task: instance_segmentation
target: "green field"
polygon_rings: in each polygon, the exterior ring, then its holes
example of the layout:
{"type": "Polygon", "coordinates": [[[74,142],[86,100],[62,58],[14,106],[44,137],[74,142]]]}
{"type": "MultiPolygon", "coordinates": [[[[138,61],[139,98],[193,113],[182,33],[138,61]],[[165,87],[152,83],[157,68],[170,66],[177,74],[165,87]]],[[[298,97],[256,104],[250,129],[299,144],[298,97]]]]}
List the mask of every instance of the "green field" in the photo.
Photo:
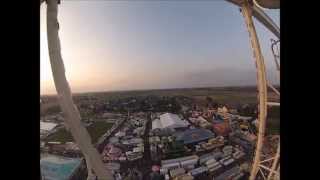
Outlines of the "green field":
{"type": "MultiPolygon", "coordinates": [[[[96,121],[98,122],[95,122],[87,128],[88,131],[91,137],[92,141],[93,144],[97,142],[99,138],[100,137],[109,129],[112,127],[113,123],[109,123],[101,121],[96,121]]],[[[69,141],[73,141],[73,139],[71,135],[65,128],[58,130],[57,132],[49,136],[45,139],[46,142],[55,141],[61,142],[64,143],[69,141]]]]}

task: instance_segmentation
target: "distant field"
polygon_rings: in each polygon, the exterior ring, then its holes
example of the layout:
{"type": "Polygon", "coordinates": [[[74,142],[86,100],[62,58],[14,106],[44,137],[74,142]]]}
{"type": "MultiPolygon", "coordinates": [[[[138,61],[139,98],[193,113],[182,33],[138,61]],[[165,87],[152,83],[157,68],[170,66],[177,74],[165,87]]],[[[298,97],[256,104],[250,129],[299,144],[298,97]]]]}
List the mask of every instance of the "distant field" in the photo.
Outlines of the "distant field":
{"type": "Polygon", "coordinates": [[[43,104],[41,104],[40,109],[40,114],[42,115],[46,114],[50,112],[54,112],[56,113],[60,111],[60,109],[59,105],[57,101],[53,102],[51,102],[43,104]]]}
{"type": "MultiPolygon", "coordinates": [[[[121,98],[137,96],[137,97],[142,96],[147,96],[151,95],[160,96],[184,96],[193,98],[200,101],[205,100],[206,97],[209,96],[215,101],[222,103],[241,103],[239,104],[248,103],[257,103],[257,87],[253,86],[249,87],[221,87],[195,88],[173,89],[149,90],[122,91],[106,92],[83,93],[79,94],[74,94],[74,99],[80,96],[92,95],[99,99],[109,100],[121,98]]],[[[42,111],[44,112],[50,107],[54,105],[58,105],[56,98],[51,97],[48,103],[41,105],[42,111]]],[[[268,91],[268,99],[274,101],[278,101],[279,99],[276,94],[271,91],[268,91]]]]}
{"type": "MultiPolygon", "coordinates": [[[[101,121],[96,121],[98,122],[94,122],[91,126],[87,127],[87,129],[91,137],[91,138],[93,144],[97,142],[100,136],[101,137],[105,132],[106,134],[107,130],[111,128],[113,124],[114,123],[108,123],[101,121]]],[[[71,135],[65,128],[58,130],[57,132],[51,135],[45,139],[46,142],[53,141],[58,141],[64,143],[69,141],[73,141],[73,139],[71,135]]]]}
{"type": "MultiPolygon", "coordinates": [[[[249,86],[247,87],[219,87],[197,88],[172,89],[154,90],[146,90],[126,91],[104,92],[86,93],[78,94],[74,94],[74,99],[77,100],[77,97],[89,95],[93,96],[100,100],[109,100],[121,98],[132,97],[147,96],[151,95],[158,96],[184,96],[192,98],[198,104],[202,105],[206,104],[206,100],[207,96],[211,97],[214,102],[222,104],[236,105],[241,104],[253,104],[257,103],[257,87],[253,86],[249,86]]],[[[268,133],[277,133],[280,131],[280,107],[276,107],[272,109],[279,109],[279,110],[274,111],[270,114],[268,114],[267,129],[268,133]]],[[[41,113],[44,114],[48,111],[54,112],[59,110],[57,101],[55,97],[50,97],[48,101],[43,105],[41,105],[41,113]]],[[[268,92],[268,97],[269,101],[279,102],[279,97],[273,92],[270,89],[268,92]]],[[[61,132],[61,136],[65,136],[63,132],[61,132]]]]}

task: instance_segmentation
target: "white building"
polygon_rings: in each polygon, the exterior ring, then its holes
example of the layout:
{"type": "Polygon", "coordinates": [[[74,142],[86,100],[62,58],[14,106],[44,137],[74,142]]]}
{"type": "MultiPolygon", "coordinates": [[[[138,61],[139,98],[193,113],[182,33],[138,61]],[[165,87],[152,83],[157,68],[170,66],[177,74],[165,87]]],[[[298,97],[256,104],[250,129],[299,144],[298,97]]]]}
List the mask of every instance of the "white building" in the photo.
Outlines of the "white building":
{"type": "Polygon", "coordinates": [[[152,130],[157,129],[169,128],[171,129],[180,128],[184,128],[188,126],[190,124],[187,121],[183,120],[180,119],[178,115],[170,113],[166,113],[161,115],[160,114],[160,119],[157,119],[153,120],[152,125],[152,130]]]}
{"type": "Polygon", "coordinates": [[[54,129],[58,124],[49,122],[44,122],[40,121],[40,135],[43,135],[48,133],[54,129]]]}

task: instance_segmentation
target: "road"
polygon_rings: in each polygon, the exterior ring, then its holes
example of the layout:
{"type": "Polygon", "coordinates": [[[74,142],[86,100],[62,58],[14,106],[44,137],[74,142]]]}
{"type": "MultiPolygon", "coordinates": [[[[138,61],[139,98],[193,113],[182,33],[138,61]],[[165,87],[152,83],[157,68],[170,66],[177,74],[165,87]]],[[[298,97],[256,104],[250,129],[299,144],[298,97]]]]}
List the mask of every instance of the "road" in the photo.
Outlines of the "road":
{"type": "Polygon", "coordinates": [[[151,113],[148,113],[147,118],[148,122],[147,120],[146,128],[144,136],[144,149],[143,162],[143,166],[139,168],[143,175],[143,180],[148,180],[150,179],[149,174],[151,173],[151,169],[152,165],[150,149],[149,138],[149,133],[151,128],[152,122],[151,117],[151,113]]]}
{"type": "Polygon", "coordinates": [[[103,153],[102,152],[104,148],[108,143],[109,138],[114,136],[115,133],[118,132],[118,131],[124,124],[129,118],[130,117],[129,114],[128,115],[125,119],[121,120],[122,121],[118,123],[116,127],[112,127],[110,130],[111,132],[105,137],[100,137],[103,139],[99,139],[97,144],[95,145],[99,152],[99,153],[103,153]]]}

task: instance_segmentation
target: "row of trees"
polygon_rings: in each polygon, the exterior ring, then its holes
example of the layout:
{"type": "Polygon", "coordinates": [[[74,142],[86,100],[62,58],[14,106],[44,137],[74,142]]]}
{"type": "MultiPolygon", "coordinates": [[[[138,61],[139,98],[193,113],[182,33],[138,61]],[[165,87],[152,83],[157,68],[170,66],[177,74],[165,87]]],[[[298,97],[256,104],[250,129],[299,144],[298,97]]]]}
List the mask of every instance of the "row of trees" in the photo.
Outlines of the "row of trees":
{"type": "MultiPolygon", "coordinates": [[[[257,114],[257,105],[255,104],[238,104],[236,108],[239,114],[239,115],[246,116],[251,116],[255,117],[257,114]]],[[[209,96],[206,97],[207,107],[209,107],[216,108],[224,106],[226,104],[221,104],[215,101],[209,96]]]]}

